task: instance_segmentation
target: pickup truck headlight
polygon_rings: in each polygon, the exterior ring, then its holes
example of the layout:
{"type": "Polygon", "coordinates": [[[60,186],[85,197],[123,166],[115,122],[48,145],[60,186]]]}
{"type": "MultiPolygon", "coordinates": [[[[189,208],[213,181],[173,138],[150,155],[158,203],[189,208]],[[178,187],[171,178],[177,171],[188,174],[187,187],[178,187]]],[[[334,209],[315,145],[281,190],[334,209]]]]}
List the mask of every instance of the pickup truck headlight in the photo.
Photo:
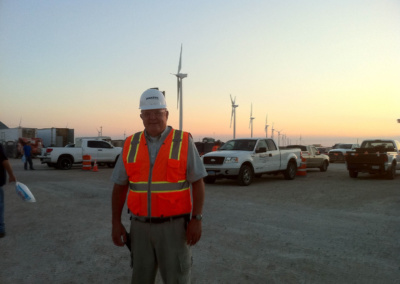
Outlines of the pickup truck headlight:
{"type": "Polygon", "coordinates": [[[238,157],[226,157],[224,163],[228,164],[229,163],[238,163],[238,157]]]}

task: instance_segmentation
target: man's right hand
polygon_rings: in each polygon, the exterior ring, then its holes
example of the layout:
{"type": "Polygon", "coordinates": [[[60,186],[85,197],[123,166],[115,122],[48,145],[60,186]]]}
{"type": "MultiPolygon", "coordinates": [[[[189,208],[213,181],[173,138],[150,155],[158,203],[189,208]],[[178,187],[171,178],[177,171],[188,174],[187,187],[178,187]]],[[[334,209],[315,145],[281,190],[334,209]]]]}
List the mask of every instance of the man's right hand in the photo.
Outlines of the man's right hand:
{"type": "Polygon", "coordinates": [[[124,185],[114,184],[112,195],[112,217],[111,221],[112,227],[112,240],[116,246],[124,246],[124,242],[128,241],[126,233],[125,228],[122,224],[121,219],[121,215],[124,205],[128,189],[128,184],[124,185]]]}
{"type": "Polygon", "coordinates": [[[118,246],[124,246],[127,240],[127,237],[125,227],[121,224],[123,223],[119,223],[117,224],[113,224],[112,227],[112,239],[115,245],[118,246]]]}

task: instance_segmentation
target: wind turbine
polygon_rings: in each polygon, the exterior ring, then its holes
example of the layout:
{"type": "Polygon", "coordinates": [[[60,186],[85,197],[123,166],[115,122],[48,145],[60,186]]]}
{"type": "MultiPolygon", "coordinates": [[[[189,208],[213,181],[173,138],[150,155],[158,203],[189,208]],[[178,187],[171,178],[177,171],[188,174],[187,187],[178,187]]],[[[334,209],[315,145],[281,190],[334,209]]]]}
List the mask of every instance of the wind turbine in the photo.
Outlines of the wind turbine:
{"type": "Polygon", "coordinates": [[[233,135],[233,139],[237,138],[236,137],[236,108],[240,105],[236,105],[235,103],[236,99],[236,96],[234,100],[233,100],[231,95],[230,95],[232,106],[231,119],[230,128],[232,125],[232,119],[233,117],[234,124],[233,135]]]}
{"type": "Polygon", "coordinates": [[[281,131],[276,131],[278,132],[278,146],[280,146],[280,138],[281,132],[283,129],[279,130],[281,131]]]}
{"type": "Polygon", "coordinates": [[[187,74],[180,73],[182,62],[182,45],[181,43],[181,48],[179,61],[178,70],[177,74],[172,74],[175,75],[177,78],[177,109],[179,105],[179,129],[182,130],[183,114],[183,97],[182,84],[182,80],[187,77],[187,74]]]}
{"type": "Polygon", "coordinates": [[[268,128],[269,126],[267,121],[268,115],[266,115],[266,121],[265,126],[266,138],[268,138],[268,128]]]}
{"type": "Polygon", "coordinates": [[[255,118],[256,117],[252,117],[252,103],[251,105],[250,120],[249,125],[249,129],[251,126],[251,137],[253,137],[253,121],[255,118]]]}
{"type": "Polygon", "coordinates": [[[97,128],[98,136],[98,137],[102,137],[102,126],[100,126],[100,132],[97,128]]]}

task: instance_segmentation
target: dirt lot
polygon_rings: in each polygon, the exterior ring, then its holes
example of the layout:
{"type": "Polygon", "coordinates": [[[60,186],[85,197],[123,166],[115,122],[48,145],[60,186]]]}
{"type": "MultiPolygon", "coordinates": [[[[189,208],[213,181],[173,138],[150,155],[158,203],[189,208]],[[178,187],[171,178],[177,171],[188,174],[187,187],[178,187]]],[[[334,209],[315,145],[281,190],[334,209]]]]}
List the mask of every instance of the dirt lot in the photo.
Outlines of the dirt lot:
{"type": "MultiPolygon", "coordinates": [[[[357,180],[349,178],[344,164],[332,164],[325,173],[310,169],[306,177],[298,177],[292,181],[285,181],[282,176],[263,176],[247,187],[239,187],[233,181],[225,180],[206,187],[206,201],[204,210],[203,237],[199,244],[193,248],[194,262],[191,283],[400,283],[400,172],[394,181],[362,174],[357,180]]],[[[114,246],[110,238],[111,222],[110,200],[112,184],[109,180],[112,170],[101,166],[98,172],[86,172],[77,167],[68,171],[54,170],[34,160],[36,171],[24,171],[20,160],[11,160],[17,179],[29,186],[37,200],[36,204],[21,201],[10,184],[5,187],[6,208],[5,213],[7,236],[0,240],[0,283],[129,283],[130,273],[128,249],[114,246]]],[[[124,221],[128,226],[129,220],[126,214],[124,221]]]]}

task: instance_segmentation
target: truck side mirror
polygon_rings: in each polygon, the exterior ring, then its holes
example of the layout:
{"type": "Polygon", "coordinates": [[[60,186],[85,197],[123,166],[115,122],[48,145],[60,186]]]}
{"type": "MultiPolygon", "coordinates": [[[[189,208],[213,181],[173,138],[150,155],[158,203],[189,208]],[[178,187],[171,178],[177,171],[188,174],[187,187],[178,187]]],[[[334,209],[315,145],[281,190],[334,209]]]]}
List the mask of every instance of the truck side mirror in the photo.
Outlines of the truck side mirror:
{"type": "Polygon", "coordinates": [[[256,148],[256,153],[260,153],[267,152],[267,148],[265,147],[261,147],[257,149],[256,148]]]}

